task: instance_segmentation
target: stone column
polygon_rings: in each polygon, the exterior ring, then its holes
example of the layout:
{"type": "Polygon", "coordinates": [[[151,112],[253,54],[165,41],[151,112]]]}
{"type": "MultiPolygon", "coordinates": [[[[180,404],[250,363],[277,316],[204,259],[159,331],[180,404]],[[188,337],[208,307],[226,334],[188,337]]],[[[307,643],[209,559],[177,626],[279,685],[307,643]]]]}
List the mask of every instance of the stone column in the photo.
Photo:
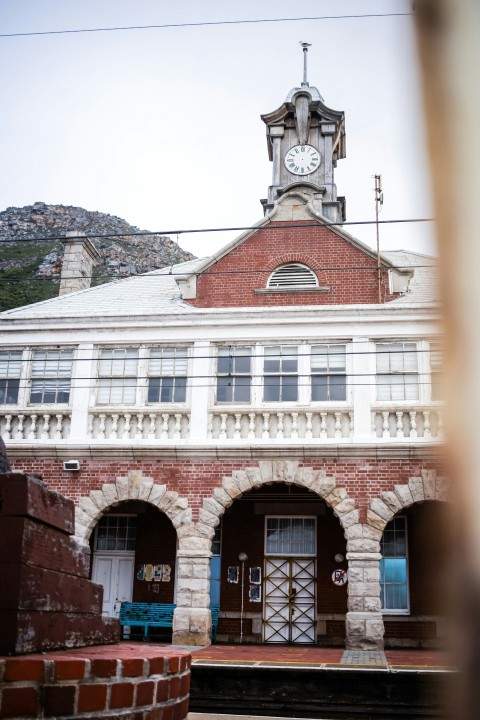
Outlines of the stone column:
{"type": "MultiPolygon", "coordinates": [[[[179,645],[198,645],[203,646],[211,644],[210,580],[210,562],[211,554],[210,549],[193,549],[178,550],[176,606],[174,613],[172,643],[179,645]]],[[[198,542],[199,538],[189,538],[198,542]]]]}
{"type": "Polygon", "coordinates": [[[382,555],[378,552],[347,552],[348,570],[348,610],[346,618],[346,649],[373,650],[382,650],[384,646],[384,625],[380,602],[380,573],[379,562],[382,555]]]}

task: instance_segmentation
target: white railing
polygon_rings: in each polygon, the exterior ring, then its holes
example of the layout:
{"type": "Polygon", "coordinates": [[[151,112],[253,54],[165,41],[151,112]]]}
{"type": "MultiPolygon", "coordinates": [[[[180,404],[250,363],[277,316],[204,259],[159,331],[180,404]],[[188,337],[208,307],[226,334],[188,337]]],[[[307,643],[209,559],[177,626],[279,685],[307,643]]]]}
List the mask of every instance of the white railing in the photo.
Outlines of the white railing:
{"type": "Polygon", "coordinates": [[[69,438],[70,430],[70,422],[71,410],[48,409],[48,411],[30,409],[18,409],[0,414],[0,434],[5,441],[64,440],[69,438]]]}
{"type": "Polygon", "coordinates": [[[222,440],[274,440],[289,439],[345,440],[353,437],[353,411],[349,408],[332,408],[315,410],[302,408],[287,409],[271,408],[265,408],[253,410],[245,407],[215,408],[209,412],[208,427],[208,438],[222,440]]]}
{"type": "Polygon", "coordinates": [[[372,413],[372,433],[374,438],[403,440],[401,439],[411,439],[440,440],[444,438],[443,425],[443,410],[437,406],[399,406],[385,405],[376,405],[372,413]]]}
{"type": "Polygon", "coordinates": [[[137,409],[136,408],[127,409],[107,408],[89,411],[88,437],[97,440],[178,440],[188,438],[190,416],[189,411],[172,411],[164,412],[160,410],[152,411],[148,408],[137,409]]]}

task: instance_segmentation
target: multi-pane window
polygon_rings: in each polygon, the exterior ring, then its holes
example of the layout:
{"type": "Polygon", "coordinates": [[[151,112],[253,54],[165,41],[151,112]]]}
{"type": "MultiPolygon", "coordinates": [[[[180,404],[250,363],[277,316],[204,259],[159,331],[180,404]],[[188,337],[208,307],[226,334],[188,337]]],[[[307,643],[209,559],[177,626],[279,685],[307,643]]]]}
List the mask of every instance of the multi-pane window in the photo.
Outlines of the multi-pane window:
{"type": "Polygon", "coordinates": [[[22,365],[22,351],[16,350],[9,350],[7,351],[0,351],[0,404],[14,404],[18,402],[18,398],[22,365]]]}
{"type": "Polygon", "coordinates": [[[311,397],[312,401],[342,401],[346,400],[346,345],[313,345],[311,351],[311,397]]]}
{"type": "Polygon", "coordinates": [[[282,345],[280,346],[266,346],[264,349],[264,402],[297,402],[298,394],[298,346],[282,345]]]}
{"type": "Polygon", "coordinates": [[[104,515],[100,520],[97,526],[96,533],[95,549],[99,551],[131,551],[135,550],[135,546],[137,522],[136,516],[126,515],[104,515]]]}
{"type": "Polygon", "coordinates": [[[252,379],[251,370],[252,348],[249,346],[233,346],[231,347],[221,347],[218,349],[217,366],[217,402],[250,402],[251,384],[252,379]]]}
{"type": "Polygon", "coordinates": [[[443,351],[441,345],[438,343],[430,343],[430,359],[431,381],[431,399],[435,401],[443,399],[442,394],[443,361],[443,351]]]}
{"type": "Polygon", "coordinates": [[[155,403],[182,403],[186,401],[187,370],[188,352],[186,347],[161,347],[150,349],[148,371],[148,403],[155,403]]]}
{"type": "Polygon", "coordinates": [[[384,531],[381,543],[381,550],[382,558],[380,563],[381,602],[383,611],[404,612],[409,610],[408,595],[407,544],[407,524],[405,516],[395,516],[387,525],[384,531]]]}
{"type": "Polygon", "coordinates": [[[99,375],[97,399],[97,404],[134,404],[136,400],[138,357],[138,348],[118,348],[116,349],[104,349],[100,351],[99,366],[99,375]]]}
{"type": "Polygon", "coordinates": [[[57,404],[69,403],[73,358],[73,350],[60,350],[40,349],[34,351],[32,359],[31,380],[30,403],[57,404]]]}
{"type": "Polygon", "coordinates": [[[265,552],[269,555],[316,555],[316,522],[315,518],[303,517],[266,517],[266,533],[265,552]]]}
{"type": "Polygon", "coordinates": [[[417,346],[415,342],[395,342],[397,343],[378,344],[376,355],[376,369],[377,401],[417,400],[419,392],[418,381],[418,369],[417,346]]]}

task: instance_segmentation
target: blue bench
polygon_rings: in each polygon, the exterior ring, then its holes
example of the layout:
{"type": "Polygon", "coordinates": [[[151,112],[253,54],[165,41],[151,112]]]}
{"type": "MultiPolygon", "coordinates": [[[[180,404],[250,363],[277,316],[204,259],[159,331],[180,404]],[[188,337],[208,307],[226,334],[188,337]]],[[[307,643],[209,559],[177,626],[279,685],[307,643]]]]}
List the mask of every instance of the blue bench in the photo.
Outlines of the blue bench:
{"type": "Polygon", "coordinates": [[[173,616],[176,605],[164,603],[150,603],[124,602],[121,606],[119,619],[123,630],[124,626],[144,627],[144,641],[148,640],[148,632],[150,627],[172,628],[173,622],[173,616]]]}
{"type": "MultiPolygon", "coordinates": [[[[173,616],[176,604],[156,603],[123,602],[121,606],[119,617],[123,636],[123,627],[127,626],[144,627],[144,640],[148,640],[148,631],[150,627],[157,627],[172,628],[173,622],[173,616]]],[[[218,623],[219,611],[218,607],[210,607],[212,618],[212,640],[216,641],[216,632],[218,623]]]]}

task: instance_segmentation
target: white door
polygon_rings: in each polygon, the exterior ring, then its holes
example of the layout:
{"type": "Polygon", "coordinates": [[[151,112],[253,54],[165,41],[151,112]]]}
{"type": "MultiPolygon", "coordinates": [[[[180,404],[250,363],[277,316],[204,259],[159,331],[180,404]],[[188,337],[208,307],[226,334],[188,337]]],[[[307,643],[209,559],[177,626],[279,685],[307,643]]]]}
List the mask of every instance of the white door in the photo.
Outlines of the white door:
{"type": "Polygon", "coordinates": [[[132,597],[134,566],[134,553],[120,555],[117,553],[101,553],[95,552],[93,560],[92,581],[103,586],[104,590],[102,614],[107,616],[114,617],[118,617],[121,603],[131,601],[132,597]]]}
{"type": "Polygon", "coordinates": [[[308,558],[265,558],[264,591],[263,641],[267,643],[316,643],[316,617],[315,598],[316,576],[316,560],[308,558]]]}

